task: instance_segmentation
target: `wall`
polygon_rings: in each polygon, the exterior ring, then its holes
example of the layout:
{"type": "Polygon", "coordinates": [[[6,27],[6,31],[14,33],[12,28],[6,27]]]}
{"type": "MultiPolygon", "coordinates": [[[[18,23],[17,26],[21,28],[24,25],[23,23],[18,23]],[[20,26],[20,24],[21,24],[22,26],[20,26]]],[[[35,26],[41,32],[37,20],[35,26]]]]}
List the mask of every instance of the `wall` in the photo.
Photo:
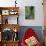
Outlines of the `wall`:
{"type": "Polygon", "coordinates": [[[42,0],[27,0],[29,1],[25,0],[26,1],[21,0],[21,4],[20,13],[20,18],[22,19],[19,19],[22,26],[43,26],[43,11],[42,0]],[[26,6],[34,6],[35,8],[35,19],[33,20],[25,20],[25,11],[24,13],[25,8],[24,7],[26,6]],[[22,3],[22,1],[23,1],[23,2],[22,3]]]}
{"type": "MultiPolygon", "coordinates": [[[[20,14],[19,19],[19,24],[22,26],[43,26],[44,22],[43,24],[43,16],[44,18],[43,13],[43,9],[42,2],[44,1],[40,0],[23,0],[25,1],[21,0],[17,0],[18,4],[19,5],[16,5],[20,7],[19,12],[19,16],[20,14]],[[35,19],[33,20],[25,20],[25,8],[24,7],[26,6],[34,6],[35,8],[35,19]]],[[[5,7],[9,6],[7,7],[11,6],[15,6],[15,5],[14,1],[16,0],[8,0],[10,1],[6,0],[0,0],[0,6],[4,7],[5,5],[5,7]]],[[[10,19],[11,18],[13,17],[9,17],[9,21],[10,19]]]]}
{"type": "Polygon", "coordinates": [[[27,30],[28,28],[32,28],[34,32],[35,30],[35,34],[36,33],[38,38],[41,43],[43,43],[43,31],[42,33],[43,29],[42,31],[42,26],[21,26],[19,34],[20,43],[22,39],[24,35],[24,34],[27,30]]]}

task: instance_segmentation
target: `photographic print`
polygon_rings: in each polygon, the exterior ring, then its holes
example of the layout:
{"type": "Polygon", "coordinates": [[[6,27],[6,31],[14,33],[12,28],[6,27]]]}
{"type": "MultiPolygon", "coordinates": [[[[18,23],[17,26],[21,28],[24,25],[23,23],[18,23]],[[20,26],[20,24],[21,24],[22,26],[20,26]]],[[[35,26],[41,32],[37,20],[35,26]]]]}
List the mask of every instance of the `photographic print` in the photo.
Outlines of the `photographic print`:
{"type": "Polygon", "coordinates": [[[34,6],[25,6],[25,19],[34,19],[35,17],[34,10],[34,6]]]}

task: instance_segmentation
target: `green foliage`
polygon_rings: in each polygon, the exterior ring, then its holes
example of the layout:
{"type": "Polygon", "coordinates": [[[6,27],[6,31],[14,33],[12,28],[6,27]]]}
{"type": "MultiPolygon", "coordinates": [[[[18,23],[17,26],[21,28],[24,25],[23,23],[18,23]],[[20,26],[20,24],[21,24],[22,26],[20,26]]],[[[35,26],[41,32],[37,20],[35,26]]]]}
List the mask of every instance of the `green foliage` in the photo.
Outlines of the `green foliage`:
{"type": "Polygon", "coordinates": [[[34,19],[34,7],[32,6],[25,6],[25,19],[34,19]]]}

